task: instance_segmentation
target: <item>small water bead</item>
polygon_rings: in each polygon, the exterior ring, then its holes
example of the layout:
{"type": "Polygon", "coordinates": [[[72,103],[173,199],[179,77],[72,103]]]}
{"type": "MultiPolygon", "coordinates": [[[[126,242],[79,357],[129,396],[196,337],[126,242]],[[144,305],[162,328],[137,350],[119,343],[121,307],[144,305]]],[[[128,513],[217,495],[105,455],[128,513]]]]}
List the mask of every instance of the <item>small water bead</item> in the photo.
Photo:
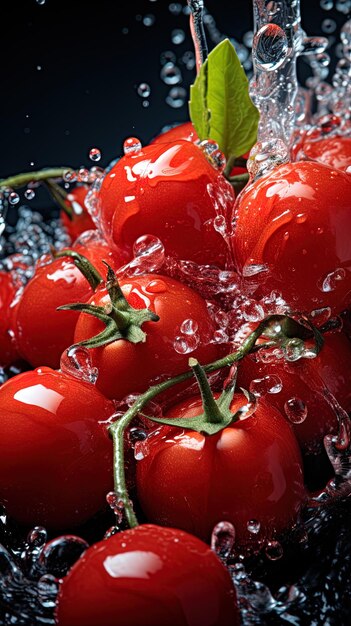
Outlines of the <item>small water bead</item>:
{"type": "Polygon", "coordinates": [[[284,410],[287,417],[291,423],[296,424],[300,424],[304,422],[307,417],[308,413],[308,409],[306,405],[299,397],[293,397],[285,402],[284,406],[284,410]]]}
{"type": "Polygon", "coordinates": [[[214,332],[213,337],[213,341],[216,343],[226,343],[229,341],[229,337],[227,333],[226,333],[224,329],[218,329],[214,332]]]}
{"type": "Polygon", "coordinates": [[[174,15],[178,15],[182,12],[182,8],[183,8],[181,3],[177,3],[173,2],[174,3],[170,3],[168,7],[169,11],[174,15]]]}
{"type": "Polygon", "coordinates": [[[168,85],[174,85],[179,84],[182,80],[182,76],[181,71],[175,64],[171,62],[167,62],[162,68],[160,75],[163,82],[168,85]]]}
{"type": "Polygon", "coordinates": [[[235,528],[231,523],[226,521],[222,521],[217,524],[214,528],[212,532],[211,541],[211,548],[217,555],[220,559],[225,560],[231,555],[234,546],[235,538],[235,528]]]}
{"type": "Polygon", "coordinates": [[[154,25],[155,21],[155,15],[151,14],[148,14],[143,17],[143,24],[148,27],[154,25]]]}
{"type": "Polygon", "coordinates": [[[141,141],[138,138],[134,137],[129,137],[124,141],[123,145],[123,149],[124,155],[135,154],[139,153],[141,151],[142,147],[141,141]]]}
{"type": "Polygon", "coordinates": [[[334,4],[333,0],[320,0],[320,7],[324,10],[328,11],[332,9],[334,4]]]}
{"type": "Polygon", "coordinates": [[[187,92],[184,88],[180,87],[173,87],[169,92],[166,98],[166,102],[170,107],[175,108],[179,108],[183,106],[185,104],[187,96],[187,92]]]}
{"type": "Polygon", "coordinates": [[[198,324],[195,320],[191,319],[187,319],[182,322],[180,329],[181,333],[188,335],[192,335],[196,333],[198,330],[198,324]]]}
{"type": "Polygon", "coordinates": [[[341,29],[340,33],[340,37],[342,45],[346,47],[351,47],[351,20],[348,20],[343,26],[341,29]]]}
{"type": "Polygon", "coordinates": [[[174,29],[171,34],[171,39],[173,44],[178,45],[179,45],[184,42],[185,38],[185,32],[181,29],[174,29]]]}
{"type": "Polygon", "coordinates": [[[264,377],[252,380],[249,387],[250,391],[255,395],[260,397],[266,395],[267,393],[271,394],[275,394],[280,393],[283,387],[281,380],[278,375],[266,375],[264,377]]]}
{"type": "Polygon", "coordinates": [[[190,335],[186,335],[182,334],[175,337],[173,345],[175,350],[178,354],[188,354],[193,352],[198,346],[200,342],[200,338],[197,334],[190,335]]]}
{"type": "Polygon", "coordinates": [[[242,308],[242,312],[244,320],[248,322],[258,322],[264,319],[265,315],[265,312],[261,304],[260,304],[254,300],[247,300],[244,304],[242,308]]]}
{"type": "Polygon", "coordinates": [[[166,65],[167,63],[174,64],[176,63],[176,56],[173,51],[166,51],[160,54],[160,62],[162,66],[166,65]]]}
{"type": "Polygon", "coordinates": [[[134,447],[134,457],[136,461],[140,461],[144,459],[149,453],[149,444],[147,440],[147,438],[143,439],[145,440],[140,440],[135,442],[134,447]]]}
{"type": "Polygon", "coordinates": [[[254,519],[247,521],[247,530],[252,534],[256,535],[259,533],[261,526],[260,522],[258,520],[254,519]]]}
{"type": "Polygon", "coordinates": [[[322,31],[327,34],[330,34],[336,31],[337,25],[334,19],[326,19],[322,21],[321,27],[322,31]]]}
{"type": "Polygon", "coordinates": [[[286,34],[277,24],[264,24],[255,35],[253,41],[253,57],[258,67],[263,70],[269,72],[277,69],[285,62],[288,52],[288,43],[286,34]]]}
{"type": "Polygon", "coordinates": [[[45,569],[47,573],[60,578],[66,575],[68,571],[72,566],[89,546],[89,544],[82,538],[72,535],[64,535],[48,542],[43,548],[39,557],[39,562],[45,569]]]}
{"type": "Polygon", "coordinates": [[[11,205],[15,205],[19,203],[20,199],[19,195],[15,192],[11,192],[8,197],[8,200],[11,205]]]}
{"type": "Polygon", "coordinates": [[[35,198],[35,191],[32,189],[26,189],[26,192],[25,190],[24,195],[27,200],[31,200],[35,198]]]}
{"type": "Polygon", "coordinates": [[[321,282],[318,286],[323,292],[327,292],[334,291],[339,285],[340,281],[344,280],[346,276],[346,272],[344,268],[337,268],[336,270],[328,274],[321,282]]]}
{"type": "Polygon", "coordinates": [[[60,367],[63,372],[75,378],[92,384],[96,383],[99,373],[98,368],[92,366],[91,353],[87,348],[79,346],[73,346],[64,351],[61,357],[60,367]]]}
{"type": "Polygon", "coordinates": [[[143,235],[137,239],[133,246],[133,253],[135,257],[142,258],[154,257],[156,261],[160,256],[164,261],[164,247],[160,239],[152,235],[143,235]]]}
{"type": "Polygon", "coordinates": [[[108,504],[116,516],[118,524],[122,523],[125,511],[125,507],[123,499],[116,492],[110,491],[106,496],[106,500],[108,504]]]}
{"type": "Polygon", "coordinates": [[[151,90],[150,85],[144,82],[141,82],[137,87],[137,92],[139,96],[143,98],[147,98],[150,96],[151,92],[151,90]]]}
{"type": "Polygon", "coordinates": [[[47,532],[45,528],[40,526],[37,526],[30,530],[27,536],[27,541],[32,547],[36,547],[36,548],[41,546],[46,543],[47,537],[47,532]]]}
{"type": "Polygon", "coordinates": [[[131,427],[129,430],[128,434],[129,440],[133,446],[136,442],[145,441],[147,438],[147,434],[143,429],[136,427],[131,427]]]}
{"type": "Polygon", "coordinates": [[[336,10],[346,15],[350,12],[351,8],[351,1],[349,0],[337,0],[336,3],[336,7],[335,5],[336,10]]]}
{"type": "Polygon", "coordinates": [[[283,548],[281,544],[277,541],[274,540],[267,542],[265,549],[265,553],[268,559],[272,561],[275,561],[280,559],[283,555],[283,548]]]}
{"type": "Polygon", "coordinates": [[[183,55],[181,59],[182,62],[185,66],[187,70],[193,70],[195,66],[196,62],[194,53],[191,51],[186,51],[183,55]]]}
{"type": "Polygon", "coordinates": [[[100,161],[101,157],[101,153],[99,149],[97,148],[92,148],[89,152],[89,157],[92,161],[96,162],[100,161]]]}
{"type": "Polygon", "coordinates": [[[36,3],[39,5],[44,5],[46,1],[47,0],[36,0],[36,3]]]}
{"type": "Polygon", "coordinates": [[[244,45],[248,47],[248,48],[252,48],[254,35],[253,31],[247,31],[243,36],[243,41],[244,45]]]}

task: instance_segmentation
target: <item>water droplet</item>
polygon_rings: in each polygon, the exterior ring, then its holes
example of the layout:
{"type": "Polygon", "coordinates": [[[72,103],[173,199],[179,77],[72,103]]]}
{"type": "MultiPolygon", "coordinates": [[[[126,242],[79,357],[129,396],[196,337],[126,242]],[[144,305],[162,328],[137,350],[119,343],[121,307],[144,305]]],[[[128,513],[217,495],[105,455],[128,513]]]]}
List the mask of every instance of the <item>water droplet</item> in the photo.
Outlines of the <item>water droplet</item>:
{"type": "Polygon", "coordinates": [[[174,347],[175,351],[179,354],[188,354],[194,351],[198,347],[200,340],[199,336],[195,334],[193,335],[183,335],[176,336],[174,343],[174,347]]]}
{"type": "Polygon", "coordinates": [[[147,438],[142,441],[137,441],[134,446],[134,457],[136,461],[140,461],[144,459],[149,453],[149,444],[147,438]]]}
{"type": "Polygon", "coordinates": [[[265,553],[268,559],[272,561],[275,561],[280,559],[283,555],[283,548],[281,544],[277,541],[268,541],[265,548],[265,553]]]}
{"type": "Polygon", "coordinates": [[[146,286],[146,291],[150,293],[156,294],[163,293],[167,291],[167,286],[165,282],[161,280],[157,279],[152,281],[146,286]]]}
{"type": "Polygon", "coordinates": [[[193,70],[196,64],[195,57],[194,53],[191,51],[186,51],[183,55],[181,59],[182,62],[185,66],[187,70],[193,70]]]}
{"type": "Polygon", "coordinates": [[[178,15],[182,12],[182,8],[183,8],[181,3],[177,3],[173,2],[174,3],[170,3],[168,7],[169,11],[174,15],[178,15]]]}
{"type": "Polygon", "coordinates": [[[283,347],[284,353],[286,360],[292,362],[296,361],[305,356],[305,345],[302,339],[296,338],[291,338],[285,343],[283,347]]]}
{"type": "Polygon", "coordinates": [[[64,535],[48,542],[44,547],[40,554],[39,559],[40,564],[44,567],[47,572],[59,578],[65,576],[71,567],[89,546],[87,542],[81,538],[73,535],[64,535]]]}
{"type": "Polygon", "coordinates": [[[95,384],[98,377],[98,369],[92,366],[91,353],[88,349],[80,346],[73,346],[64,351],[61,357],[60,367],[63,373],[67,374],[88,383],[95,384]]]}
{"type": "Polygon", "coordinates": [[[329,292],[334,290],[339,286],[340,281],[344,280],[346,276],[346,272],[344,268],[337,268],[336,270],[328,274],[327,275],[318,286],[323,292],[329,292]]]}
{"type": "Polygon", "coordinates": [[[337,0],[336,5],[336,10],[346,15],[350,12],[351,8],[351,4],[350,0],[337,0]]]}
{"type": "Polygon", "coordinates": [[[27,536],[27,540],[29,544],[34,547],[39,547],[46,543],[47,537],[47,533],[46,529],[40,526],[36,526],[30,531],[29,532],[27,536]]]}
{"type": "Polygon", "coordinates": [[[160,75],[163,82],[168,85],[174,85],[179,84],[182,80],[182,75],[180,69],[175,65],[171,62],[167,62],[162,68],[160,75]]]}
{"type": "Polygon", "coordinates": [[[261,264],[246,264],[243,268],[243,277],[247,278],[265,272],[269,271],[269,267],[267,265],[261,264]]]}
{"type": "Polygon", "coordinates": [[[334,19],[324,19],[321,25],[321,28],[324,33],[330,34],[334,32],[335,32],[337,25],[334,19]]]}
{"type": "Polygon", "coordinates": [[[180,327],[180,331],[184,334],[188,335],[192,335],[196,333],[198,330],[198,324],[195,320],[191,319],[187,319],[182,322],[182,323],[180,327]]]}
{"type": "Polygon", "coordinates": [[[243,304],[242,309],[242,313],[245,321],[250,322],[257,322],[263,320],[265,316],[264,310],[261,304],[253,300],[248,300],[243,304]]]}
{"type": "Polygon", "coordinates": [[[97,148],[92,148],[89,152],[89,157],[92,161],[96,162],[100,161],[101,157],[101,153],[99,149],[97,148]]]}
{"type": "Polygon", "coordinates": [[[24,195],[27,200],[31,200],[34,199],[35,195],[35,191],[32,189],[27,189],[24,194],[24,195]]]}
{"type": "Polygon", "coordinates": [[[166,98],[166,102],[170,107],[175,108],[179,108],[183,106],[185,104],[187,96],[187,93],[185,89],[181,87],[173,87],[169,92],[166,98]]]}
{"type": "Polygon", "coordinates": [[[129,430],[128,434],[129,440],[133,446],[136,442],[145,441],[147,438],[147,434],[143,429],[136,427],[131,427],[129,430]]]}
{"type": "Polygon", "coordinates": [[[253,57],[258,67],[266,71],[273,71],[280,67],[284,62],[288,53],[288,43],[286,34],[277,24],[266,24],[260,28],[254,37],[253,42],[253,57]]]}
{"type": "Polygon", "coordinates": [[[169,64],[174,65],[176,62],[176,55],[171,51],[164,51],[160,56],[160,62],[162,66],[163,66],[169,63],[169,64]]]}
{"type": "Polygon", "coordinates": [[[299,424],[305,421],[307,417],[308,411],[306,404],[299,398],[293,397],[285,402],[284,406],[284,410],[290,422],[294,424],[299,424]]]}
{"type": "Polygon", "coordinates": [[[47,0],[36,0],[36,3],[39,5],[44,5],[46,1],[47,0]]]}
{"type": "Polygon", "coordinates": [[[333,7],[333,0],[320,0],[320,7],[324,10],[330,11],[333,7]]]}
{"type": "Polygon", "coordinates": [[[148,14],[144,16],[143,20],[143,24],[148,27],[154,25],[155,21],[155,15],[151,14],[148,14]]]}
{"type": "Polygon", "coordinates": [[[19,203],[20,199],[19,195],[15,192],[11,192],[9,195],[8,200],[11,205],[15,205],[19,203]]]}
{"type": "Polygon", "coordinates": [[[351,45],[351,20],[348,20],[343,26],[341,29],[340,34],[341,43],[346,47],[350,47],[351,45]]]}
{"type": "Polygon", "coordinates": [[[141,151],[142,147],[141,141],[138,138],[134,137],[129,137],[124,141],[123,145],[123,149],[124,155],[135,154],[139,153],[141,151]]]}
{"type": "Polygon", "coordinates": [[[232,552],[234,546],[235,536],[235,528],[231,523],[226,521],[220,522],[214,527],[211,538],[211,548],[220,558],[224,560],[228,558],[232,552]]]}
{"type": "Polygon", "coordinates": [[[261,525],[259,521],[255,519],[254,519],[247,521],[247,529],[250,533],[255,534],[255,535],[259,533],[261,525]]]}
{"type": "Polygon", "coordinates": [[[171,39],[173,44],[178,45],[179,45],[184,42],[185,38],[185,34],[183,30],[181,29],[174,29],[171,34],[171,39]]]}
{"type": "Polygon", "coordinates": [[[252,48],[254,35],[253,31],[247,31],[243,36],[243,41],[244,45],[248,48],[252,48]]]}
{"type": "Polygon", "coordinates": [[[289,151],[285,143],[280,139],[268,140],[270,141],[259,142],[252,148],[247,163],[247,168],[251,177],[255,179],[266,174],[279,165],[286,164],[289,160],[289,151]]]}
{"type": "Polygon", "coordinates": [[[149,97],[151,93],[151,89],[149,85],[147,83],[143,82],[138,85],[137,90],[138,95],[142,97],[143,98],[147,98],[149,97]]]}
{"type": "Polygon", "coordinates": [[[280,378],[276,375],[266,375],[264,377],[252,380],[250,384],[250,392],[257,396],[262,396],[268,393],[273,394],[279,393],[282,389],[282,383],[280,378]]]}

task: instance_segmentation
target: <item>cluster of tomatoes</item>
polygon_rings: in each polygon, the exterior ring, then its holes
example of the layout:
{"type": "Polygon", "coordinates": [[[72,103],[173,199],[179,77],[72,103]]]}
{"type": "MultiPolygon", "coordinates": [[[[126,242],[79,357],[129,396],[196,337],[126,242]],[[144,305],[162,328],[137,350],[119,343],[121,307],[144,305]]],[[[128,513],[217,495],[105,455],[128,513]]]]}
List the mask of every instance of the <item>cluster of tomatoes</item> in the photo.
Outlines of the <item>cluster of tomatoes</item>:
{"type": "MultiPolygon", "coordinates": [[[[71,248],[41,262],[27,285],[18,293],[10,273],[0,275],[0,365],[4,367],[21,359],[36,368],[13,377],[0,387],[0,499],[15,522],[28,527],[39,524],[55,532],[79,526],[105,507],[107,493],[113,490],[113,445],[107,430],[118,405],[129,395],[146,391],[149,386],[187,371],[189,355],[204,365],[231,353],[230,337],[218,342],[216,318],[207,302],[195,287],[166,270],[184,259],[193,263],[200,275],[206,265],[222,274],[237,272],[246,296],[262,303],[273,296],[289,310],[310,321],[338,316],[351,305],[351,176],[330,164],[303,161],[281,165],[246,187],[236,203],[233,189],[207,149],[198,145],[196,133],[189,123],[163,134],[143,149],[136,140],[126,141],[125,154],[105,176],[98,198],[98,236],[80,239],[80,233],[96,227],[84,207],[88,186],[77,186],[67,198],[70,208],[81,207],[63,219],[73,241],[71,248]],[[141,272],[116,278],[119,269],[132,260],[135,240],[149,234],[161,241],[171,261],[163,274],[141,272]]],[[[256,551],[293,527],[308,496],[304,466],[306,459],[323,454],[323,437],[339,428],[325,388],[347,411],[351,411],[351,343],[341,328],[324,334],[324,345],[318,357],[283,360],[266,351],[264,359],[259,350],[245,357],[238,368],[238,387],[256,391],[254,407],[245,413],[249,394],[236,393],[225,402],[219,392],[212,395],[205,378],[200,390],[185,384],[169,388],[160,398],[164,419],[206,417],[223,424],[212,434],[168,424],[156,426],[142,417],[148,436],[128,473],[147,524],[115,534],[88,549],[61,584],[56,618],[61,626],[108,624],[147,625],[232,626],[240,621],[230,574],[208,546],[214,526],[223,521],[233,524],[237,550],[256,551]]],[[[258,325],[252,321],[241,329],[243,337],[258,325]]]]}

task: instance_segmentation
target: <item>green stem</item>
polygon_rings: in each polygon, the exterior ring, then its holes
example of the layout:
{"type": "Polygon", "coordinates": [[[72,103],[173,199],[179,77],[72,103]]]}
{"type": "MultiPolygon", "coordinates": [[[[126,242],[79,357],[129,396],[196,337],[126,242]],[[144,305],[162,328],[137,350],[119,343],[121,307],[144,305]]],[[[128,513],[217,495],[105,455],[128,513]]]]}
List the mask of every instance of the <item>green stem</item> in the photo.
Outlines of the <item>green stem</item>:
{"type": "Polygon", "coordinates": [[[189,365],[192,369],[198,383],[201,395],[206,422],[219,424],[223,423],[223,416],[214,398],[207,378],[204,370],[196,359],[190,358],[189,361],[189,365]]]}
{"type": "Polygon", "coordinates": [[[73,210],[66,203],[67,194],[64,191],[57,183],[50,179],[51,180],[44,180],[44,184],[50,194],[59,207],[60,207],[68,217],[71,221],[73,218],[73,210]]]}
{"type": "Polygon", "coordinates": [[[225,177],[229,180],[230,174],[234,166],[236,161],[236,157],[232,155],[228,159],[223,173],[225,177]]]}
{"type": "Polygon", "coordinates": [[[52,254],[55,259],[58,258],[67,257],[71,258],[76,266],[80,271],[89,283],[93,291],[103,282],[103,279],[98,271],[90,262],[86,257],[73,250],[70,249],[66,250],[62,250],[58,252],[55,250],[52,251],[52,254]]]}
{"type": "Polygon", "coordinates": [[[35,182],[40,182],[45,181],[49,179],[56,178],[64,178],[65,173],[74,171],[71,167],[61,167],[59,168],[51,168],[45,169],[35,172],[28,172],[19,174],[0,180],[0,188],[2,187],[17,188],[25,186],[30,183],[35,182]]]}
{"type": "Polygon", "coordinates": [[[247,173],[242,173],[244,174],[239,174],[228,178],[228,180],[234,189],[236,193],[236,196],[244,188],[249,181],[249,174],[247,173]]]}
{"type": "MultiPolygon", "coordinates": [[[[132,527],[136,526],[138,522],[130,502],[126,485],[124,466],[124,433],[126,429],[135,417],[141,412],[145,405],[157,396],[175,385],[190,379],[194,374],[192,369],[175,377],[153,386],[138,398],[134,404],[129,408],[123,416],[109,427],[109,431],[113,440],[114,448],[114,460],[113,464],[114,478],[114,488],[119,497],[123,502],[128,523],[132,527]]],[[[203,366],[203,370],[210,373],[231,365],[241,359],[256,348],[255,344],[257,340],[263,333],[275,316],[271,316],[262,321],[258,326],[244,341],[242,345],[237,351],[226,356],[212,363],[203,366]]],[[[267,344],[261,344],[260,349],[271,347],[272,341],[267,344]]]]}

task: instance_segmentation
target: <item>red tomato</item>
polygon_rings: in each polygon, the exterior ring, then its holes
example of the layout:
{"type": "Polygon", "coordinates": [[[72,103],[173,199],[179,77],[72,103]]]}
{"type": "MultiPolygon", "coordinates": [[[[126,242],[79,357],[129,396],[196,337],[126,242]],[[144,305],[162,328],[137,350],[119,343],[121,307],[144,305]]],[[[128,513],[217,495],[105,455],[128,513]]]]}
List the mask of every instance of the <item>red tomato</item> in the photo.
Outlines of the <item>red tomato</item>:
{"type": "Polygon", "coordinates": [[[209,163],[200,148],[188,141],[179,141],[170,144],[150,145],[135,153],[128,154],[121,159],[105,177],[99,196],[101,225],[106,238],[131,258],[133,245],[136,239],[145,234],[150,234],[159,238],[163,243],[167,254],[179,259],[190,260],[200,264],[213,264],[223,268],[228,252],[224,238],[214,229],[214,220],[219,214],[227,221],[234,199],[233,189],[220,172],[209,163]]]}
{"type": "MultiPolygon", "coordinates": [[[[69,303],[84,301],[91,297],[93,290],[87,280],[71,260],[67,258],[57,258],[49,264],[38,268],[33,277],[26,285],[16,310],[15,319],[15,332],[18,344],[18,349],[22,357],[35,367],[44,364],[54,368],[59,368],[61,353],[73,343],[74,331],[79,313],[72,311],[57,311],[57,307],[69,303]]],[[[105,277],[106,269],[101,259],[113,262],[109,248],[98,245],[90,248],[79,246],[73,247],[76,251],[84,255],[105,277]]]]}
{"type": "MultiPolygon", "coordinates": [[[[310,160],[318,162],[346,172],[351,166],[351,137],[341,135],[327,136],[321,136],[321,133],[316,130],[303,136],[300,142],[295,146],[293,151],[296,160],[310,160]]],[[[348,173],[351,173],[350,169],[348,173]]]]}
{"type": "Polygon", "coordinates": [[[14,339],[8,331],[12,332],[14,307],[10,307],[15,295],[15,289],[12,278],[10,273],[1,271],[0,274],[0,336],[0,367],[5,367],[16,361],[19,357],[14,339]]]}
{"type": "Polygon", "coordinates": [[[191,121],[184,123],[180,124],[166,131],[161,133],[154,138],[149,144],[162,144],[169,143],[180,140],[185,140],[194,143],[200,140],[191,121]]]}
{"type": "MultiPolygon", "coordinates": [[[[137,464],[137,486],[139,500],[148,520],[164,525],[177,527],[192,533],[208,542],[214,526],[223,520],[233,523],[236,533],[236,541],[240,546],[248,544],[255,545],[260,540],[268,538],[288,528],[295,522],[305,496],[301,457],[297,442],[291,428],[277,410],[264,401],[259,400],[255,411],[251,416],[237,422],[210,436],[174,427],[162,426],[149,435],[146,455],[137,464]],[[257,535],[249,532],[247,523],[256,519],[260,525],[260,531],[257,535]]],[[[164,417],[193,417],[202,413],[202,401],[200,397],[193,397],[173,407],[164,417]]],[[[248,401],[242,394],[235,394],[230,410],[234,413],[248,401]]]]}
{"type": "MultiPolygon", "coordinates": [[[[121,280],[120,285],[127,300],[132,307],[139,309],[147,308],[156,313],[160,318],[158,322],[145,322],[141,327],[146,333],[146,342],[132,343],[124,339],[120,339],[102,347],[90,349],[92,364],[100,370],[96,386],[109,398],[121,399],[130,393],[146,391],[153,381],[176,375],[188,369],[188,359],[190,355],[205,363],[215,360],[223,351],[223,346],[214,343],[208,344],[215,330],[215,326],[208,312],[205,301],[193,290],[185,285],[168,277],[151,274],[121,280]],[[180,327],[188,319],[187,330],[195,330],[192,335],[181,332],[180,327]],[[178,351],[173,347],[177,337],[177,341],[178,351]]],[[[104,329],[104,323],[93,317],[82,312],[77,323],[74,338],[76,343],[92,338],[104,329]]],[[[104,306],[109,303],[110,299],[105,289],[101,289],[89,300],[90,304],[104,306]]],[[[179,389],[167,393],[174,395],[179,389]]]]}
{"type": "Polygon", "coordinates": [[[79,235],[88,230],[97,229],[92,219],[85,206],[85,199],[89,190],[89,186],[81,185],[83,186],[78,186],[68,194],[66,203],[70,211],[72,211],[72,215],[70,218],[65,211],[61,210],[60,217],[72,241],[75,241],[79,235]]]}
{"type": "Polygon", "coordinates": [[[325,343],[319,355],[313,359],[304,358],[293,362],[288,362],[280,360],[268,363],[262,363],[259,359],[259,355],[249,355],[240,362],[238,377],[238,385],[248,389],[252,380],[263,382],[264,377],[271,376],[281,381],[282,387],[278,393],[270,393],[267,400],[289,419],[302,449],[306,453],[319,453],[323,446],[323,438],[326,434],[338,431],[338,421],[334,410],[325,397],[324,392],[324,386],[328,388],[343,408],[347,411],[351,412],[351,345],[343,333],[324,335],[325,343]]]}
{"type": "Polygon", "coordinates": [[[8,514],[18,522],[30,526],[41,524],[51,529],[61,529],[81,524],[104,507],[106,493],[112,488],[112,444],[105,427],[98,423],[107,419],[114,413],[114,406],[92,385],[44,367],[15,376],[0,387],[1,416],[0,425],[0,499],[5,504],[8,514]]]}
{"type": "Polygon", "coordinates": [[[202,542],[188,534],[175,529],[144,525],[117,534],[90,547],[76,563],[63,581],[59,594],[56,618],[58,626],[114,626],[119,623],[123,626],[231,626],[238,626],[240,622],[235,593],[228,572],[214,553],[202,542]]]}
{"type": "Polygon", "coordinates": [[[269,174],[259,179],[245,189],[241,195],[233,217],[235,225],[232,241],[232,246],[238,270],[243,276],[246,289],[259,298],[270,294],[273,290],[281,293],[288,306],[293,310],[309,312],[322,307],[331,307],[333,315],[341,312],[351,300],[351,251],[349,234],[351,230],[351,179],[348,175],[320,164],[302,161],[277,167],[269,174]]]}

